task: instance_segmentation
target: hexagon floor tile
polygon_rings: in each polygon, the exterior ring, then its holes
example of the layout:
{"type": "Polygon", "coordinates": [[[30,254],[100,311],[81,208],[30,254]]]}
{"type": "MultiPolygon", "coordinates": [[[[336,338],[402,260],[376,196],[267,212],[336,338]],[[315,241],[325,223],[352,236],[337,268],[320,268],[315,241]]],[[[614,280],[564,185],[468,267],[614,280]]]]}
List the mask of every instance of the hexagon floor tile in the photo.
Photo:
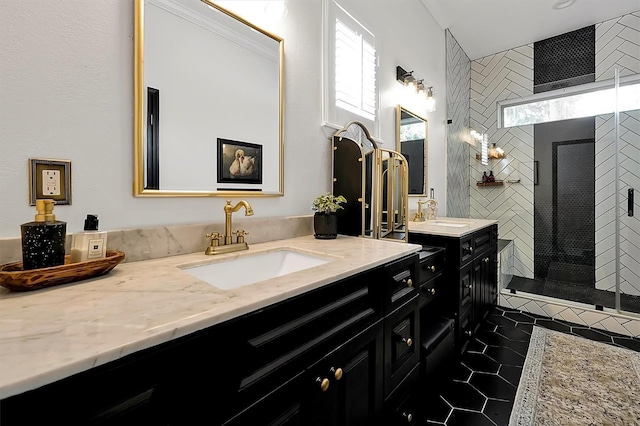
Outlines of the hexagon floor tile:
{"type": "Polygon", "coordinates": [[[502,307],[495,307],[492,313],[479,328],[475,337],[469,344],[466,352],[460,357],[459,364],[451,369],[451,373],[439,390],[430,388],[430,395],[419,402],[421,412],[417,424],[421,425],[470,426],[504,426],[508,425],[511,410],[527,352],[532,330],[535,325],[634,350],[640,352],[640,339],[623,336],[570,323],[502,307]]]}

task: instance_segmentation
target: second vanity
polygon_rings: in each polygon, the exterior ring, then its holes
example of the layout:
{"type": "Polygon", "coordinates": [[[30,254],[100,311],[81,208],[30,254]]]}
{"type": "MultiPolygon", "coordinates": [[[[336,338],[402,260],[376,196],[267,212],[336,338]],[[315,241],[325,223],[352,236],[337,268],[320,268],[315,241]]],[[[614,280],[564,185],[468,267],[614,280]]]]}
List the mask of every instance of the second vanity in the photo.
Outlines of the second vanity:
{"type": "MultiPolygon", "coordinates": [[[[30,293],[0,293],[0,314],[0,423],[5,424],[267,424],[368,424],[380,421],[380,414],[395,413],[396,401],[419,372],[419,346],[411,343],[419,336],[417,279],[419,245],[340,236],[335,240],[318,240],[308,236],[252,245],[248,251],[211,257],[200,253],[122,264],[105,277],[30,293]],[[185,269],[230,259],[285,250],[325,258],[327,262],[305,270],[223,290],[188,273],[185,269]]],[[[258,272],[246,267],[237,269],[238,278],[258,272]]]]}
{"type": "Polygon", "coordinates": [[[444,278],[447,283],[444,289],[446,305],[442,307],[442,314],[455,320],[455,332],[456,348],[460,354],[464,351],[482,321],[497,302],[497,258],[498,226],[495,220],[443,218],[418,222],[409,222],[409,242],[445,248],[444,278]]]}

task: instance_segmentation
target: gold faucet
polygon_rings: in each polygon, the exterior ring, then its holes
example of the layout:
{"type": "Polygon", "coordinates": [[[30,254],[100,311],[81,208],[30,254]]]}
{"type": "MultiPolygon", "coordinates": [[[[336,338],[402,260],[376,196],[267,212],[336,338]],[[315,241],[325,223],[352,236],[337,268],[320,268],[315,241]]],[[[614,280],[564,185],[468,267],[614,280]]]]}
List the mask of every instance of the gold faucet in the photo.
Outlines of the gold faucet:
{"type": "Polygon", "coordinates": [[[418,206],[418,209],[414,216],[413,221],[416,222],[420,222],[425,221],[424,214],[422,210],[422,205],[427,203],[427,201],[418,200],[417,202],[418,206]]]}
{"type": "Polygon", "coordinates": [[[224,244],[227,245],[232,244],[231,228],[232,218],[232,213],[238,211],[241,207],[245,207],[245,216],[250,216],[254,214],[252,208],[248,202],[244,200],[239,201],[235,206],[231,206],[231,201],[227,200],[224,207],[225,217],[225,233],[224,237],[225,239],[224,244]]]}
{"type": "Polygon", "coordinates": [[[239,201],[235,206],[231,206],[231,201],[227,200],[224,207],[225,219],[225,224],[224,245],[218,245],[218,239],[222,236],[217,233],[206,234],[208,238],[211,237],[211,241],[210,246],[206,249],[205,254],[210,255],[225,253],[248,249],[248,246],[243,237],[249,233],[240,229],[232,234],[231,230],[232,226],[232,213],[236,212],[243,207],[245,208],[245,216],[250,216],[254,214],[251,206],[247,201],[243,200],[239,201]],[[237,239],[236,243],[233,243],[232,235],[237,235],[237,239]]]}

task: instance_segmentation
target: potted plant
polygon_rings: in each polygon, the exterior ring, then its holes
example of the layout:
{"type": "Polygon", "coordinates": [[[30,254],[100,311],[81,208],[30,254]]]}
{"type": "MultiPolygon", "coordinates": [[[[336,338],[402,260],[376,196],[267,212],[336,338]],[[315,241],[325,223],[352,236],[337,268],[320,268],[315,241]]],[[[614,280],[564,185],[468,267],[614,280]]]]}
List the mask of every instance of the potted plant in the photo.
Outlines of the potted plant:
{"type": "Polygon", "coordinates": [[[335,239],[337,236],[337,218],[336,211],[344,208],[339,204],[346,203],[347,200],[341,195],[335,196],[329,193],[316,197],[313,202],[312,210],[315,211],[314,218],[314,224],[315,238],[320,239],[335,239]]]}

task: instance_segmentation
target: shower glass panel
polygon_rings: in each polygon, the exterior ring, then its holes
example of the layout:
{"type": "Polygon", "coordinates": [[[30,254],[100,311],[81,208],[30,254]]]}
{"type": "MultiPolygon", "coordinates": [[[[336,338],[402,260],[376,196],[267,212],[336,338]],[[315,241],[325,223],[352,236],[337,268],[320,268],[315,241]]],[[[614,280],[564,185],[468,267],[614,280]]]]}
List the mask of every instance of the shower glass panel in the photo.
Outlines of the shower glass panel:
{"type": "MultiPolygon", "coordinates": [[[[634,93],[638,86],[638,75],[615,79],[608,104],[615,105],[614,111],[590,117],[567,119],[533,125],[532,191],[533,199],[532,271],[530,275],[514,276],[507,289],[589,304],[599,309],[611,309],[626,313],[640,314],[640,219],[638,215],[638,198],[634,193],[640,185],[640,108],[637,100],[630,103],[629,93],[634,93]]],[[[526,243],[515,251],[516,266],[526,260],[526,243]]],[[[527,127],[504,129],[511,135],[525,134],[527,127]]],[[[527,210],[516,215],[517,220],[526,220],[527,210]]]]}
{"type": "MultiPolygon", "coordinates": [[[[619,289],[619,307],[620,311],[638,314],[640,310],[640,223],[638,198],[635,193],[640,185],[640,109],[626,110],[623,97],[618,96],[618,110],[616,124],[616,149],[615,153],[617,190],[615,199],[616,227],[616,259],[617,285],[619,289]]],[[[624,82],[620,87],[624,89],[624,82]]]]}

